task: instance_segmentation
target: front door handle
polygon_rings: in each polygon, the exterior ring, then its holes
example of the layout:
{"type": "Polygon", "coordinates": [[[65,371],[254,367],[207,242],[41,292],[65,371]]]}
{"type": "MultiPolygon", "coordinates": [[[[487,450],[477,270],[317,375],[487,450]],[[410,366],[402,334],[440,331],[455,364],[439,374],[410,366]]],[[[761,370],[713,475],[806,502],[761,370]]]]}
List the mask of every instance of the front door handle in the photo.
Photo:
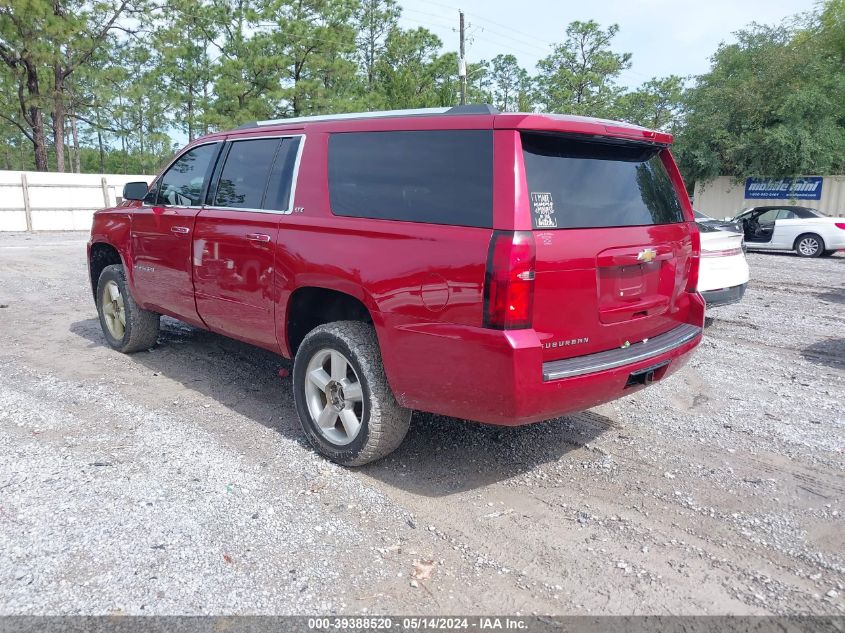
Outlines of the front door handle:
{"type": "Polygon", "coordinates": [[[266,234],[262,234],[254,233],[252,234],[247,234],[246,239],[250,241],[262,243],[268,243],[272,237],[266,234]]]}
{"type": "Polygon", "coordinates": [[[172,226],[171,228],[171,232],[178,234],[187,234],[191,231],[189,227],[179,226],[172,226]]]}

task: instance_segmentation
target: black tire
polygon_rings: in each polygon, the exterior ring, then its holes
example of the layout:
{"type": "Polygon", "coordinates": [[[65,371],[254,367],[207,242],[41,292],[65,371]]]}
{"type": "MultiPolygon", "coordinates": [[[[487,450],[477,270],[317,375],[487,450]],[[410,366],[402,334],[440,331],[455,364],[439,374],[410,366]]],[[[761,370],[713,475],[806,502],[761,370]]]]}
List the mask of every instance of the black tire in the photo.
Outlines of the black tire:
{"type": "MultiPolygon", "coordinates": [[[[378,341],[373,327],[363,322],[339,321],[317,327],[304,338],[296,353],[293,370],[293,387],[296,409],[304,432],[309,441],[320,454],[337,463],[346,466],[360,466],[382,458],[396,449],[401,443],[409,429],[412,412],[398,404],[389,386],[384,371],[378,341]],[[328,351],[336,351],[343,355],[354,373],[345,375],[353,376],[360,384],[362,410],[357,434],[347,444],[332,442],[320,428],[309,409],[309,397],[314,397],[314,386],[307,387],[307,371],[310,364],[328,351]]],[[[326,387],[325,408],[329,407],[328,397],[331,387],[326,387]]]]}
{"type": "Polygon", "coordinates": [[[106,340],[111,347],[124,353],[130,353],[151,348],[156,344],[160,325],[160,314],[144,310],[138,307],[129,291],[123,266],[119,264],[106,266],[100,274],[97,286],[96,302],[101,326],[106,340]],[[117,285],[123,305],[125,324],[122,335],[112,333],[107,323],[105,294],[110,281],[117,285]]]}
{"type": "Polygon", "coordinates": [[[808,258],[813,258],[821,256],[825,249],[824,242],[820,236],[810,233],[800,235],[795,241],[794,249],[798,256],[808,258]]]}

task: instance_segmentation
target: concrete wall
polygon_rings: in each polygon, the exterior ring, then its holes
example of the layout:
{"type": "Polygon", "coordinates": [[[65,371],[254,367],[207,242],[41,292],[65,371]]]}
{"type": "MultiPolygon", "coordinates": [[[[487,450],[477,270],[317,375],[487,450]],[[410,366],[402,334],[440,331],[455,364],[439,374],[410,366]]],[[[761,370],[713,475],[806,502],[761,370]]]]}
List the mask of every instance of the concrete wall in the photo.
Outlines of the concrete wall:
{"type": "Polygon", "coordinates": [[[137,181],[151,182],[154,177],[141,175],[114,175],[5,171],[0,170],[0,231],[53,230],[90,230],[92,214],[95,210],[116,204],[126,182],[137,181]]]}
{"type": "Polygon", "coordinates": [[[714,218],[734,217],[742,208],[754,206],[764,206],[772,204],[789,204],[814,208],[830,216],[845,216],[845,176],[824,176],[820,200],[800,200],[794,201],[779,199],[745,199],[745,180],[737,182],[730,177],[723,176],[711,181],[695,183],[693,198],[694,207],[699,211],[714,218]]]}

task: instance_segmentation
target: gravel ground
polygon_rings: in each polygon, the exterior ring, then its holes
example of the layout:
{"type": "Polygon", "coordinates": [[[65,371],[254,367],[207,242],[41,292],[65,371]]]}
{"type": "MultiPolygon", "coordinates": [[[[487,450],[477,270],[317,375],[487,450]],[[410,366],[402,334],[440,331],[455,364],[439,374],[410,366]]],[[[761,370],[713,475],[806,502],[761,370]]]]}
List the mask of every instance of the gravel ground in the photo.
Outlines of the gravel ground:
{"type": "Polygon", "coordinates": [[[317,458],[304,443],[293,406],[289,379],[277,374],[290,363],[263,351],[166,319],[157,349],[128,356],[111,351],[102,339],[86,276],[83,234],[64,234],[0,235],[0,614],[508,613],[533,614],[842,614],[845,610],[845,458],[845,257],[805,261],[791,255],[751,254],[752,283],[742,303],[712,311],[706,338],[693,360],[679,373],[644,391],[578,415],[521,428],[495,428],[419,413],[400,451],[381,462],[351,472],[317,458]]]}

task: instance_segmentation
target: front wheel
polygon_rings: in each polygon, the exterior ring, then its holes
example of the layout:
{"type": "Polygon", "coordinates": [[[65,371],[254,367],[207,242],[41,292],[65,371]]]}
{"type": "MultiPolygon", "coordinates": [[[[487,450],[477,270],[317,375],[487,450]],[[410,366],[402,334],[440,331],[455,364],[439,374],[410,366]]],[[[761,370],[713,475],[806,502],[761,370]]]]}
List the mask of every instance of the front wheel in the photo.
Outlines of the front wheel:
{"type": "Polygon", "coordinates": [[[156,343],[160,325],[160,315],[139,308],[130,294],[123,266],[118,264],[105,267],[99,277],[97,288],[97,305],[101,326],[106,339],[112,348],[125,353],[130,353],[153,347],[156,343]]]}
{"type": "Polygon", "coordinates": [[[376,335],[372,326],[361,322],[341,321],[318,326],[306,336],[296,353],[293,371],[293,388],[296,408],[304,433],[318,452],[335,462],[347,466],[359,466],[382,458],[398,447],[408,431],[412,412],[397,403],[387,382],[376,335]]]}
{"type": "Polygon", "coordinates": [[[802,257],[812,258],[820,256],[824,251],[824,244],[822,240],[818,235],[812,234],[806,234],[801,236],[796,240],[795,249],[797,254],[802,257]]]}

